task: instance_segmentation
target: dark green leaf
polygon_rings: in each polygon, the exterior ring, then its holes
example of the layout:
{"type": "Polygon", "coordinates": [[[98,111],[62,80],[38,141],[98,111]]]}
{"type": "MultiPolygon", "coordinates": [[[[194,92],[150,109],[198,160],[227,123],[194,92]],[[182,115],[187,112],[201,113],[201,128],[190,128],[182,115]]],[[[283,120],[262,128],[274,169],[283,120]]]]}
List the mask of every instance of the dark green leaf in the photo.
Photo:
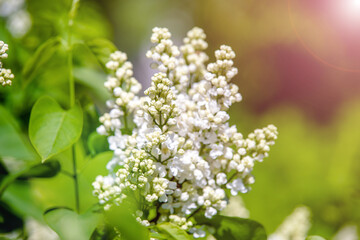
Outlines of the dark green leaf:
{"type": "Polygon", "coordinates": [[[34,54],[27,62],[24,67],[23,72],[23,77],[26,79],[31,79],[37,72],[40,68],[41,68],[50,60],[61,44],[61,39],[60,37],[56,37],[54,38],[50,38],[39,47],[34,54]]]}
{"type": "Polygon", "coordinates": [[[30,118],[29,131],[30,140],[41,157],[43,161],[65,150],[75,143],[80,138],[83,124],[83,116],[81,108],[79,104],[68,110],[63,110],[55,100],[49,97],[41,97],[35,104],[32,110],[30,118]]]}
{"type": "Polygon", "coordinates": [[[38,164],[31,166],[25,167],[22,169],[16,172],[14,172],[5,176],[1,181],[0,188],[0,196],[3,196],[2,195],[7,188],[11,184],[17,179],[41,178],[49,178],[57,175],[57,174],[60,170],[60,165],[58,161],[50,161],[42,164],[38,164]]]}
{"type": "MultiPolygon", "coordinates": [[[[23,220],[14,214],[11,210],[8,205],[1,202],[0,205],[0,233],[13,231],[15,230],[23,227],[23,220]]],[[[5,239],[3,238],[2,238],[0,235],[0,239],[5,239]]]]}
{"type": "Polygon", "coordinates": [[[166,223],[161,223],[156,226],[160,233],[161,234],[165,235],[168,237],[165,239],[178,240],[191,240],[192,238],[186,231],[182,229],[178,226],[171,223],[165,222],[166,223]]]}
{"type": "Polygon", "coordinates": [[[94,231],[98,224],[100,220],[101,215],[90,210],[80,215],[69,209],[65,208],[56,208],[48,210],[44,213],[44,219],[53,230],[59,235],[61,239],[66,240],[88,240],[94,231]]]}
{"type": "Polygon", "coordinates": [[[34,193],[31,188],[30,183],[22,181],[18,181],[9,186],[2,197],[2,200],[8,204],[11,210],[19,216],[30,216],[38,221],[43,221],[43,211],[42,206],[40,202],[34,199],[34,193]]]}
{"type": "Polygon", "coordinates": [[[22,174],[18,177],[19,179],[38,178],[48,178],[53,177],[57,175],[61,169],[60,163],[58,161],[54,160],[51,160],[44,163],[36,165],[32,167],[26,172],[22,174]]]}
{"type": "Polygon", "coordinates": [[[115,52],[117,49],[115,45],[110,41],[106,39],[100,38],[99,39],[95,39],[86,43],[91,52],[92,52],[99,62],[104,69],[105,69],[105,64],[109,61],[109,57],[111,53],[115,52]]]}
{"type": "Polygon", "coordinates": [[[235,217],[230,217],[218,215],[210,219],[205,218],[201,217],[196,218],[198,224],[203,224],[208,225],[213,227],[217,230],[213,235],[219,240],[236,240],[240,239],[253,240],[266,240],[267,236],[265,230],[263,226],[257,222],[252,220],[235,217]]]}

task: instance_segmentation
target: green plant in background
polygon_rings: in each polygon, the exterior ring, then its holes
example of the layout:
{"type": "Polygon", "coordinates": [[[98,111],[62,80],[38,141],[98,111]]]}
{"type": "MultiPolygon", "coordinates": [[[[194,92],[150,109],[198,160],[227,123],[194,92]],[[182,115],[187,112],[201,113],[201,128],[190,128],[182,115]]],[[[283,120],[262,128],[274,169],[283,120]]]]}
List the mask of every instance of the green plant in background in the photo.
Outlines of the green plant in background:
{"type": "MultiPolygon", "coordinates": [[[[217,61],[206,68],[205,63],[208,58],[204,51],[207,47],[203,32],[196,28],[188,34],[183,47],[176,49],[166,29],[157,29],[152,37],[155,46],[146,54],[156,62],[151,65],[162,72],[154,77],[152,86],[146,91],[147,97],[136,97],[141,85],[133,78],[132,66],[107,38],[110,38],[108,26],[92,1],[84,2],[79,8],[79,1],[56,1],[34,0],[27,3],[27,10],[32,18],[32,28],[20,38],[0,27],[1,38],[10,45],[8,64],[17,77],[10,88],[0,88],[0,175],[0,229],[3,238],[56,239],[164,239],[190,239],[194,236],[201,237],[206,233],[218,239],[267,239],[264,227],[256,221],[227,215],[233,208],[222,212],[232,193],[245,192],[253,181],[250,172],[254,159],[260,160],[267,152],[276,130],[271,126],[238,141],[231,136],[234,127],[226,134],[220,133],[229,127],[226,110],[234,102],[240,100],[236,87],[227,82],[237,73],[232,66],[233,51],[224,45],[216,54],[217,61]],[[109,135],[110,150],[106,138],[95,131],[103,103],[111,97],[107,105],[113,110],[99,118],[102,126],[97,129],[99,133],[109,135]],[[174,128],[174,119],[180,119],[193,127],[174,128]],[[213,164],[210,174],[200,156],[213,164]],[[221,126],[214,134],[205,129],[210,122],[213,128],[221,126]],[[194,166],[179,166],[187,159],[192,159],[194,166]],[[213,88],[199,82],[204,76],[213,88]],[[234,161],[228,166],[223,166],[231,155],[234,161]],[[217,97],[203,99],[204,105],[199,99],[209,94],[217,97]],[[195,134],[202,131],[206,135],[202,140],[195,134]],[[104,70],[109,76],[103,88],[105,76],[104,70]],[[194,149],[201,153],[194,157],[194,149]],[[193,104],[189,96],[199,104],[193,104]],[[204,186],[204,178],[209,186],[204,186]],[[219,142],[210,144],[215,139],[219,142]]],[[[258,182],[253,191],[243,196],[253,218],[264,224],[268,232],[272,232],[297,204],[304,203],[314,209],[314,229],[308,232],[330,236],[334,231],[327,231],[325,227],[353,220],[348,216],[341,216],[340,211],[322,209],[310,198],[325,193],[323,200],[332,198],[329,189],[318,192],[317,183],[312,188],[296,189],[296,193],[310,191],[308,197],[299,199],[292,191],[290,181],[295,187],[302,177],[286,176],[290,188],[282,188],[289,196],[282,200],[273,195],[271,202],[278,205],[279,215],[271,215],[262,200],[274,185],[266,180],[276,175],[281,178],[282,174],[273,173],[271,166],[280,167],[275,159],[286,160],[301,147],[307,155],[299,156],[294,163],[300,165],[311,161],[317,168],[321,168],[316,156],[317,143],[318,131],[311,131],[290,113],[274,112],[268,117],[281,128],[282,138],[274,152],[276,158],[255,170],[258,182]],[[319,220],[318,211],[331,217],[333,222],[319,220]],[[292,120],[280,121],[284,116],[292,120]],[[301,133],[306,133],[307,137],[301,138],[301,133]]],[[[345,128],[337,146],[329,180],[334,188],[348,195],[351,191],[342,190],[343,185],[352,186],[354,179],[350,177],[341,182],[334,180],[349,170],[350,162],[344,163],[341,168],[336,167],[336,158],[343,155],[344,146],[355,146],[357,140],[355,132],[345,128]],[[354,137],[351,141],[346,137],[350,131],[354,137]]],[[[298,228],[285,232],[287,219],[272,236],[277,239],[292,239],[291,237],[306,237],[307,229],[296,235],[298,228]]],[[[258,124],[265,124],[245,113],[238,122],[238,129],[251,129],[258,124]]],[[[338,196],[340,200],[346,202],[344,209],[352,209],[352,202],[338,196]]],[[[346,159],[355,159],[356,151],[351,147],[346,159]]],[[[353,122],[340,124],[354,126],[353,122]]],[[[1,52],[7,48],[3,43],[1,52]]],[[[289,166],[288,174],[294,170],[289,166]]],[[[320,237],[307,237],[314,240],[320,237]]]]}

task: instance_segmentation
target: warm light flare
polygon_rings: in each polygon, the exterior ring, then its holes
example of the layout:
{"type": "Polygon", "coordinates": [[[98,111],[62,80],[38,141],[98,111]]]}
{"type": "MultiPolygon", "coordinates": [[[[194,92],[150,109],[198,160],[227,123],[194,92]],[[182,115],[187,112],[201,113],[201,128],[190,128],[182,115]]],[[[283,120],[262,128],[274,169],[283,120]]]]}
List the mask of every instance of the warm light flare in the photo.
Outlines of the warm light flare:
{"type": "Polygon", "coordinates": [[[360,7],[360,0],[352,0],[352,3],[353,7],[358,9],[359,11],[360,7]]]}
{"type": "Polygon", "coordinates": [[[345,1],[340,1],[340,4],[344,4],[343,7],[344,11],[343,13],[347,19],[352,20],[360,20],[360,0],[347,0],[345,1]]]}

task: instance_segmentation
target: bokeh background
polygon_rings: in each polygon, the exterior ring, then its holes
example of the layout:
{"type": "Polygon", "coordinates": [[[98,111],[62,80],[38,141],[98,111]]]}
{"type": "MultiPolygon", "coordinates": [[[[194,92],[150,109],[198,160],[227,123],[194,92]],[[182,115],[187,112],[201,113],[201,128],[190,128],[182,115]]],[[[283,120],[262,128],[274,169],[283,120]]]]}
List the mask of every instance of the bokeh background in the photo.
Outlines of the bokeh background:
{"type": "MultiPolygon", "coordinates": [[[[84,39],[98,37],[108,38],[122,51],[127,53],[134,66],[135,77],[147,88],[152,71],[144,55],[150,44],[149,39],[153,26],[168,27],[173,34],[174,42],[180,43],[188,30],[197,25],[205,30],[209,44],[208,55],[214,60],[212,52],[222,44],[231,45],[237,54],[235,62],[240,72],[235,79],[245,100],[231,107],[232,122],[245,134],[271,123],[278,127],[279,138],[265,162],[256,165],[254,174],[256,179],[252,191],[242,196],[251,218],[262,223],[270,234],[296,206],[307,205],[312,211],[312,227],[309,233],[323,236],[328,239],[344,226],[354,225],[360,228],[360,3],[356,0],[274,0],[270,1],[250,0],[172,0],[81,0],[76,33],[84,39]]],[[[23,0],[0,0],[0,38],[10,44],[8,65],[16,72],[21,72],[22,65],[42,42],[57,34],[62,34],[65,23],[62,19],[66,16],[70,1],[23,0]],[[7,5],[17,5],[12,11],[7,5]]],[[[35,84],[30,85],[33,90],[30,95],[8,90],[0,90],[0,101],[20,122],[22,130],[26,132],[26,124],[32,104],[45,90],[52,89],[52,95],[65,104],[67,97],[62,93],[66,87],[60,84],[61,80],[62,58],[50,61],[47,65],[50,72],[38,76],[35,84]]],[[[51,192],[48,187],[53,183],[38,179],[32,183],[39,199],[50,202],[55,200],[41,192],[51,192]]],[[[78,79],[77,93],[83,98],[89,98],[82,95],[90,86],[86,84],[87,79],[78,79]]],[[[107,96],[101,91],[90,98],[101,109],[107,96]]],[[[86,72],[90,78],[98,77],[97,81],[102,81],[104,76],[98,67],[95,75],[87,69],[79,68],[79,75],[86,72]]],[[[83,55],[85,49],[79,49],[76,60],[79,65],[95,61],[83,55]]],[[[21,76],[14,87],[21,90],[21,76]]]]}

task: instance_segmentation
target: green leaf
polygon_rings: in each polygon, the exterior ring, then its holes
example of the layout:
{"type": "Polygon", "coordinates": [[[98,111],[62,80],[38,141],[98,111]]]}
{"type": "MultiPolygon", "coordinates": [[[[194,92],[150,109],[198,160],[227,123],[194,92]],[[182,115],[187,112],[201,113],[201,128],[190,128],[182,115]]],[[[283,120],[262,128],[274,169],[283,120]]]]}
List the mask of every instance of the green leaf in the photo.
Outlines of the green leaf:
{"type": "Polygon", "coordinates": [[[38,156],[37,156],[28,140],[22,135],[19,127],[15,119],[4,107],[0,105],[0,158],[3,158],[3,162],[9,172],[15,172],[29,165],[36,161],[39,161],[38,156]],[[11,159],[7,162],[6,159],[11,159]]]}
{"type": "Polygon", "coordinates": [[[110,41],[106,39],[100,38],[99,39],[95,39],[87,42],[86,44],[90,50],[94,55],[103,68],[106,69],[105,66],[105,64],[109,61],[109,57],[111,53],[115,52],[117,49],[115,45],[110,41]]]}
{"type": "Polygon", "coordinates": [[[96,132],[92,132],[94,133],[91,133],[88,139],[88,142],[87,142],[90,153],[94,156],[99,153],[106,151],[108,148],[109,150],[109,145],[107,139],[107,137],[99,134],[96,132]]]}
{"type": "Polygon", "coordinates": [[[35,104],[31,112],[29,128],[29,132],[30,140],[41,157],[43,161],[65,150],[75,143],[80,138],[83,125],[83,116],[81,108],[79,104],[68,110],[63,110],[55,100],[49,97],[41,97],[35,104]]]}
{"type": "Polygon", "coordinates": [[[266,240],[267,236],[264,228],[261,224],[257,222],[252,220],[235,217],[230,217],[218,215],[210,219],[205,218],[201,217],[196,218],[198,224],[203,224],[208,225],[214,227],[217,231],[213,234],[217,240],[235,240],[239,239],[254,240],[266,240]]]}
{"type": "Polygon", "coordinates": [[[149,233],[147,229],[139,223],[136,220],[129,209],[126,205],[118,206],[113,205],[109,210],[105,212],[105,216],[107,221],[109,225],[115,228],[119,231],[121,235],[121,239],[132,240],[149,240],[149,233]]]}
{"type": "Polygon", "coordinates": [[[318,236],[314,236],[316,235],[312,236],[308,236],[305,240],[325,240],[325,238],[318,236]]]}
{"type": "Polygon", "coordinates": [[[18,179],[41,178],[48,178],[56,176],[60,171],[61,169],[60,163],[58,161],[54,160],[51,160],[44,163],[36,165],[32,167],[27,171],[19,176],[18,179]]]}
{"type": "Polygon", "coordinates": [[[26,63],[23,70],[23,77],[26,79],[31,79],[37,72],[40,69],[50,60],[61,44],[61,38],[59,37],[55,37],[49,39],[40,46],[33,55],[26,63]]]}
{"type": "Polygon", "coordinates": [[[100,153],[95,156],[92,158],[86,159],[86,162],[80,172],[80,174],[87,178],[89,181],[93,181],[98,175],[105,175],[109,172],[106,168],[107,163],[112,159],[113,155],[113,151],[106,151],[101,153],[100,153]]]}
{"type": "Polygon", "coordinates": [[[100,220],[100,214],[92,211],[91,209],[83,214],[78,214],[71,210],[66,208],[56,208],[47,210],[44,214],[44,218],[48,225],[59,235],[61,239],[66,240],[88,240],[91,236],[98,224],[100,220]]]}
{"type": "Polygon", "coordinates": [[[95,94],[102,102],[104,102],[110,98],[112,96],[110,94],[104,86],[104,82],[106,78],[106,75],[102,72],[92,69],[88,68],[78,67],[74,69],[74,73],[75,81],[91,89],[91,92],[95,94]]]}
{"type": "Polygon", "coordinates": [[[165,239],[178,240],[191,240],[192,238],[186,231],[182,229],[178,226],[171,223],[165,222],[166,223],[161,223],[155,226],[159,230],[160,234],[166,235],[168,237],[165,239]]]}
{"type": "Polygon", "coordinates": [[[161,240],[167,240],[169,236],[167,234],[163,234],[156,232],[150,232],[150,237],[153,238],[161,240]]]}
{"type": "Polygon", "coordinates": [[[25,217],[30,216],[41,222],[43,219],[43,211],[42,207],[41,202],[34,200],[34,192],[29,183],[24,181],[18,181],[10,185],[4,193],[1,200],[8,204],[12,212],[13,212],[19,216],[25,217]]]}
{"type": "Polygon", "coordinates": [[[55,176],[59,173],[60,169],[60,163],[57,161],[53,160],[42,164],[37,164],[32,166],[28,166],[22,169],[7,175],[1,180],[0,189],[0,197],[1,197],[6,189],[17,179],[41,178],[49,178],[55,176]]]}

